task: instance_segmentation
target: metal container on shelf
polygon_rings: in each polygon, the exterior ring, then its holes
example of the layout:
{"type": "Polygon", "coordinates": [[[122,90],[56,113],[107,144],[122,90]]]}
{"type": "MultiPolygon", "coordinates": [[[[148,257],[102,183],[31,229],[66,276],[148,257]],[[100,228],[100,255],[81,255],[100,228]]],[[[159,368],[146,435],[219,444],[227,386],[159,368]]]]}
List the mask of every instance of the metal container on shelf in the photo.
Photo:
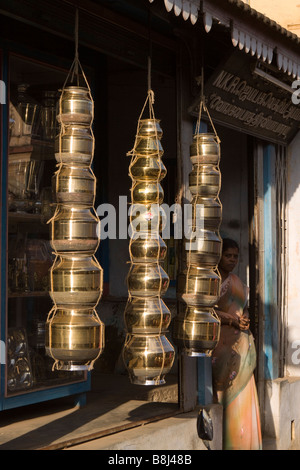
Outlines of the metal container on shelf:
{"type": "Polygon", "coordinates": [[[166,168],[161,159],[153,157],[136,156],[136,157],[132,163],[129,168],[129,174],[133,180],[144,181],[161,181],[166,176],[167,172],[166,168]]]}
{"type": "Polygon", "coordinates": [[[222,205],[218,199],[201,197],[199,196],[194,196],[191,202],[192,210],[192,217],[189,223],[194,232],[196,228],[196,218],[199,218],[200,222],[203,222],[203,228],[207,230],[218,231],[220,227],[222,219],[222,205]]]}
{"type": "Polygon", "coordinates": [[[58,307],[68,308],[74,308],[81,306],[94,308],[100,300],[103,289],[103,271],[96,259],[93,257],[85,257],[79,256],[76,252],[71,255],[58,256],[50,270],[50,295],[53,301],[58,307]]]}
{"type": "Polygon", "coordinates": [[[217,232],[210,231],[206,230],[199,230],[195,238],[190,240],[185,240],[186,256],[188,263],[192,265],[205,267],[207,269],[215,269],[220,261],[222,249],[222,242],[221,238],[217,232]]]}
{"type": "Polygon", "coordinates": [[[192,163],[205,164],[203,163],[209,164],[218,165],[220,158],[220,145],[217,140],[215,134],[209,133],[203,133],[199,134],[194,134],[192,143],[190,146],[190,155],[192,163]]]}
{"type": "Polygon", "coordinates": [[[167,217],[165,212],[163,208],[158,204],[149,204],[145,205],[140,203],[138,204],[132,204],[130,208],[129,214],[130,224],[130,229],[132,233],[137,232],[161,232],[166,225],[167,221],[167,217]]]}
{"type": "Polygon", "coordinates": [[[56,213],[50,223],[50,243],[55,252],[59,254],[66,254],[75,252],[83,254],[86,256],[92,256],[98,248],[100,242],[99,237],[100,232],[99,228],[100,222],[98,218],[88,207],[60,205],[56,213]]]}
{"type": "Polygon", "coordinates": [[[127,331],[133,334],[156,334],[167,331],[171,321],[171,312],[161,298],[157,297],[145,298],[135,298],[133,297],[128,300],[124,314],[124,319],[127,331]]]}
{"type": "Polygon", "coordinates": [[[59,163],[77,165],[90,165],[93,159],[94,147],[94,138],[89,128],[78,125],[71,125],[64,128],[64,131],[57,135],[55,139],[55,158],[59,163]]]}
{"type": "Polygon", "coordinates": [[[138,136],[135,148],[135,154],[139,155],[152,156],[162,156],[164,152],[161,143],[159,139],[151,136],[147,137],[142,137],[138,136]]]}
{"type": "Polygon", "coordinates": [[[220,321],[218,318],[214,309],[208,309],[196,307],[190,307],[184,306],[181,312],[175,317],[173,325],[173,339],[175,344],[189,356],[195,357],[210,356],[217,345],[220,337],[220,321]]]}
{"type": "Polygon", "coordinates": [[[149,119],[140,119],[137,134],[138,136],[149,137],[156,137],[161,140],[163,133],[162,129],[160,125],[160,120],[148,118],[149,119]]]}
{"type": "Polygon", "coordinates": [[[221,187],[221,173],[217,168],[212,165],[193,165],[193,168],[189,175],[189,188],[192,195],[196,195],[200,196],[205,197],[217,198],[219,194],[221,187]]]}
{"type": "Polygon", "coordinates": [[[91,206],[93,206],[96,192],[96,178],[93,172],[89,167],[68,165],[61,165],[52,178],[52,189],[56,196],[57,203],[66,204],[81,204],[91,206]]]}
{"type": "Polygon", "coordinates": [[[81,307],[77,309],[56,309],[49,317],[46,323],[45,346],[46,354],[59,362],[58,369],[72,371],[89,369],[91,364],[102,352],[104,348],[104,326],[94,309],[86,309],[81,307]]]}
{"type": "Polygon", "coordinates": [[[146,385],[159,385],[165,383],[164,375],[170,371],[174,362],[175,354],[174,348],[164,335],[128,335],[128,336],[123,349],[123,357],[124,363],[128,371],[130,379],[133,384],[146,385]]]}
{"type": "Polygon", "coordinates": [[[93,119],[94,106],[88,88],[84,87],[74,86],[70,86],[63,89],[61,96],[60,102],[58,102],[57,117],[58,122],[68,125],[71,124],[75,124],[90,125],[93,119]]]}
{"type": "Polygon", "coordinates": [[[132,264],[127,278],[128,289],[130,294],[137,297],[146,297],[157,296],[165,294],[169,286],[169,278],[167,274],[159,264],[150,264],[143,263],[139,264],[132,264]]]}
{"type": "Polygon", "coordinates": [[[204,307],[214,307],[218,301],[220,293],[220,278],[215,271],[203,269],[196,266],[190,266],[178,275],[177,282],[177,299],[184,301],[187,305],[196,306],[200,305],[204,307]]]}
{"type": "Polygon", "coordinates": [[[130,256],[133,263],[155,263],[156,261],[160,262],[164,260],[166,256],[167,247],[160,235],[156,236],[150,236],[148,237],[146,233],[144,238],[141,234],[135,233],[130,241],[129,250],[130,256]]]}
{"type": "Polygon", "coordinates": [[[153,204],[158,203],[156,204],[161,204],[163,200],[164,194],[163,189],[159,182],[155,183],[146,181],[137,182],[133,185],[132,190],[132,203],[153,204]]]}

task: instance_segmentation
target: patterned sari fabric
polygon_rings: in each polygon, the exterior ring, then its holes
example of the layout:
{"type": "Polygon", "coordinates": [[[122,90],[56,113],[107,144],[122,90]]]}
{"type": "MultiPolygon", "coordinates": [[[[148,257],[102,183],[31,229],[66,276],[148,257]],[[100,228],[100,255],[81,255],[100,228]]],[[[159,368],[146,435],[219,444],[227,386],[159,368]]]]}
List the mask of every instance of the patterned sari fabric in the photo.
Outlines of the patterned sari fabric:
{"type": "MultiPolygon", "coordinates": [[[[256,353],[253,336],[249,330],[240,330],[235,327],[224,324],[221,328],[220,340],[212,355],[213,384],[216,401],[222,404],[224,410],[223,419],[223,448],[227,450],[260,450],[262,445],[259,410],[256,387],[253,374],[256,364],[256,353]]],[[[221,286],[221,294],[218,306],[218,316],[227,322],[231,320],[238,320],[242,315],[247,302],[248,290],[237,276],[231,273],[221,286]]]]}

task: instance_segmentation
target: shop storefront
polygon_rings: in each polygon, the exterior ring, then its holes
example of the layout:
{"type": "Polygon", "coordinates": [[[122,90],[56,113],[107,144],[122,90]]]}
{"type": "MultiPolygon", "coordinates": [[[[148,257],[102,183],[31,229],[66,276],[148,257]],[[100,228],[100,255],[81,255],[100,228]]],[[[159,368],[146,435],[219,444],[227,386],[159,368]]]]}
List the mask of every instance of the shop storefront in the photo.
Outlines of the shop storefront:
{"type": "MultiPolygon", "coordinates": [[[[278,425],[273,419],[280,404],[269,394],[289,373],[298,376],[292,357],[296,336],[289,337],[288,315],[298,329],[293,312],[294,295],[288,285],[294,274],[290,272],[295,221],[298,173],[293,171],[299,146],[300,107],[292,101],[292,83],[300,77],[299,41],[240,2],[201,2],[121,1],[112,7],[111,2],[31,2],[5,2],[1,10],[3,25],[0,48],[2,78],[6,91],[6,103],[2,104],[1,231],[1,340],[4,346],[6,360],[1,363],[1,410],[10,409],[59,397],[72,396],[84,402],[84,393],[91,389],[91,373],[113,377],[114,388],[127,372],[121,358],[125,337],[124,312],[128,298],[129,240],[122,220],[130,202],[131,188],[128,153],[133,147],[138,119],[146,98],[149,81],[149,56],[151,56],[151,87],[154,92],[154,109],[163,131],[163,162],[168,172],[162,182],[165,204],[186,204],[193,199],[188,185],[191,169],[190,150],[202,92],[221,143],[221,188],[222,216],[221,235],[235,239],[240,245],[240,261],[237,274],[250,288],[249,310],[258,356],[256,379],[265,434],[273,439],[279,437],[278,425]],[[76,7],[79,14],[78,30],[79,56],[90,86],[95,105],[93,129],[95,140],[95,150],[92,168],[97,180],[95,208],[102,221],[100,246],[95,257],[103,269],[103,294],[96,310],[105,326],[105,348],[95,363],[93,372],[52,370],[53,360],[44,352],[45,321],[52,307],[48,272],[53,263],[53,251],[49,242],[49,221],[55,209],[53,197],[53,176],[57,165],[54,146],[59,127],[56,117],[56,103],[74,57],[74,23],[76,7]],[[31,113],[27,128],[17,117],[21,107],[31,113]],[[295,189],[288,183],[291,176],[295,189]]],[[[176,358],[165,379],[172,391],[170,413],[187,412],[212,403],[211,359],[190,357],[179,352],[172,338],[172,323],[177,314],[176,282],[181,266],[181,240],[176,240],[172,225],[163,267],[171,282],[164,300],[173,318],[167,336],[175,348],[176,358]]],[[[211,132],[210,119],[203,113],[202,130],[211,132]]],[[[291,410],[286,427],[297,421],[297,415],[291,410]]],[[[291,445],[286,438],[281,445],[291,445]]]]}

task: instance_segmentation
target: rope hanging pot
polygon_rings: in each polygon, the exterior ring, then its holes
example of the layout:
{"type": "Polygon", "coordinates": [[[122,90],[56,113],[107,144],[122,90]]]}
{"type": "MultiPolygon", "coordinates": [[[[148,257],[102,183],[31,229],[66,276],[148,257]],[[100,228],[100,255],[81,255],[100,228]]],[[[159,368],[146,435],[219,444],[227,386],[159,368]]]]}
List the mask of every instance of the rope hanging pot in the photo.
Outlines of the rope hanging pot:
{"type": "Polygon", "coordinates": [[[79,370],[91,370],[104,348],[104,325],[99,319],[96,309],[101,297],[103,288],[103,271],[95,255],[100,241],[99,218],[94,207],[96,188],[96,179],[91,167],[94,155],[95,141],[92,127],[94,116],[94,103],[89,85],[78,57],[78,12],[76,9],[75,40],[75,57],[65,81],[59,98],[57,119],[61,128],[55,143],[55,157],[58,163],[58,168],[53,177],[53,187],[57,195],[55,213],[48,222],[50,226],[50,242],[54,251],[55,259],[50,271],[50,295],[54,304],[46,320],[46,352],[54,360],[53,369],[72,371],[79,370]],[[80,86],[80,77],[83,77],[84,85],[80,86]],[[67,86],[70,78],[72,85],[67,86]]]}
{"type": "Polygon", "coordinates": [[[154,106],[154,92],[149,88],[147,97],[138,120],[137,129],[133,148],[127,155],[131,157],[129,168],[129,175],[132,179],[131,196],[132,207],[138,208],[140,215],[140,220],[131,218],[130,225],[131,233],[129,245],[130,263],[129,273],[127,277],[128,299],[124,314],[124,319],[127,332],[122,352],[124,363],[128,371],[129,377],[132,383],[143,385],[159,385],[165,383],[165,374],[169,372],[174,362],[175,352],[173,347],[165,335],[171,320],[171,313],[160,297],[167,291],[169,283],[169,277],[160,264],[166,254],[166,246],[160,235],[161,228],[160,215],[155,218],[155,223],[151,225],[151,218],[163,200],[163,192],[160,182],[166,175],[166,169],[161,160],[163,149],[161,144],[162,132],[159,120],[155,119],[154,106]],[[149,117],[145,119],[143,115],[148,104],[149,110],[149,117]]]}

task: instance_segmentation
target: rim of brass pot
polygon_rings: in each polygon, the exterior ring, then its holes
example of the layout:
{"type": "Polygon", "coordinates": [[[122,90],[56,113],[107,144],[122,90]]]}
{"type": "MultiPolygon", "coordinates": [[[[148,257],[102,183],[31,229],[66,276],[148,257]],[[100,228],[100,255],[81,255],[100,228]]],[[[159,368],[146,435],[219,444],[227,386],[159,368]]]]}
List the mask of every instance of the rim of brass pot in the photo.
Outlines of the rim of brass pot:
{"type": "Polygon", "coordinates": [[[160,120],[156,119],[146,118],[148,119],[140,119],[137,134],[139,136],[149,136],[153,137],[157,136],[160,140],[163,134],[163,133],[162,129],[160,125],[160,120]]]}
{"type": "Polygon", "coordinates": [[[124,321],[128,333],[137,334],[158,334],[161,332],[166,332],[171,322],[171,313],[168,307],[160,297],[142,298],[135,298],[133,297],[128,300],[124,313],[124,321]]]}
{"type": "Polygon", "coordinates": [[[173,365],[175,357],[175,351],[172,345],[165,335],[128,335],[122,353],[124,363],[128,371],[131,382],[140,385],[160,385],[165,383],[165,376],[171,369],[173,365]]]}

